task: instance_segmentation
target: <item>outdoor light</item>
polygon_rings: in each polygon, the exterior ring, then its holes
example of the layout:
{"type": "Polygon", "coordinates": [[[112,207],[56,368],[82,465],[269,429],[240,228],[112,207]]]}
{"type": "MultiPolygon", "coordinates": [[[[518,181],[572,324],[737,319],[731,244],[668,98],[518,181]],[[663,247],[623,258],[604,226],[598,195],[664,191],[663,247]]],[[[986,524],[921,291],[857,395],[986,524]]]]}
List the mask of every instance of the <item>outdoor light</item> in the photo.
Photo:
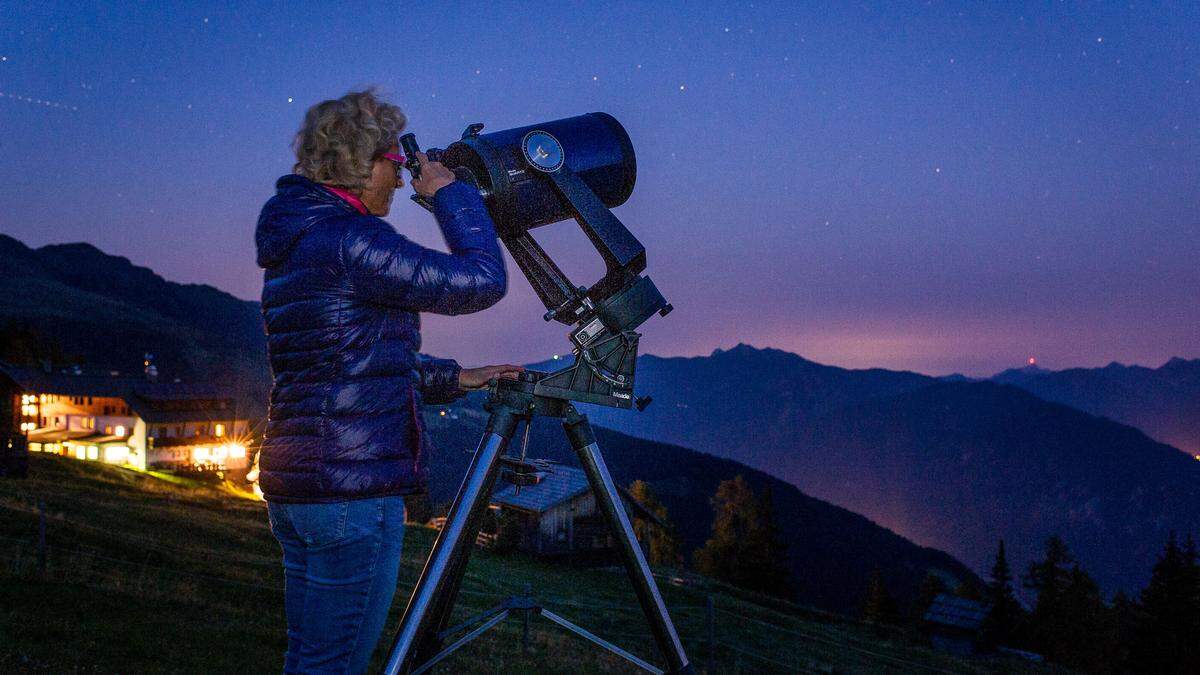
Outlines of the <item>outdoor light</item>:
{"type": "Polygon", "coordinates": [[[127,461],[129,454],[129,448],[126,446],[109,446],[104,449],[104,462],[112,464],[120,464],[127,461]]]}

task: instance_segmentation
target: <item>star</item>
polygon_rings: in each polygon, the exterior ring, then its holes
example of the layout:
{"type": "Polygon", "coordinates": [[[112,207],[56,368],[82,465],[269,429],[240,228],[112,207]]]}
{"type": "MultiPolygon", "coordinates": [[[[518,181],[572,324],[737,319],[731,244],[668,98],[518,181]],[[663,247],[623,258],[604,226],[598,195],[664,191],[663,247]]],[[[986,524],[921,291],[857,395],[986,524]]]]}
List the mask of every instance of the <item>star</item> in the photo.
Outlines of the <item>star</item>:
{"type": "Polygon", "coordinates": [[[288,103],[292,103],[293,101],[293,97],[288,97],[287,100],[288,103]]]}
{"type": "Polygon", "coordinates": [[[679,89],[680,91],[684,91],[685,89],[685,85],[680,84],[679,89]]]}

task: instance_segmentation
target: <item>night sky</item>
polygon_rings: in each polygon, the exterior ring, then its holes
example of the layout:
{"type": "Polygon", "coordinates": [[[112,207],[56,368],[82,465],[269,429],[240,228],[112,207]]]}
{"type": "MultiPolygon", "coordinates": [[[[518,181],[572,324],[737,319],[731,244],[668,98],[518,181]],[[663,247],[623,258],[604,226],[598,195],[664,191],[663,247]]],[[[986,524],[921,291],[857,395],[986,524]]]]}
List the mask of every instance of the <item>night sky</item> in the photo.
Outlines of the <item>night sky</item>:
{"type": "MultiPolygon", "coordinates": [[[[1200,5],[1032,3],[829,4],[801,3],[561,3],[536,11],[521,3],[365,3],[356,11],[288,3],[230,8],[192,3],[39,3],[1,1],[0,15],[0,231],[35,246],[84,240],[179,282],[208,283],[242,298],[257,299],[261,285],[251,239],[258,210],[293,162],[289,144],[307,106],[371,83],[404,109],[422,145],[448,145],[469,121],[497,130],[594,111],[610,112],[625,125],[636,147],[640,175],[633,195],[616,213],[648,247],[650,275],[677,310],[644,326],[643,351],[663,355],[698,355],[742,342],[785,349],[835,365],[986,374],[1036,358],[1045,367],[1098,366],[1113,360],[1157,366],[1171,356],[1200,357],[1200,5]]],[[[471,317],[426,318],[424,350],[472,364],[542,359],[567,347],[563,326],[541,322],[542,306],[510,260],[511,292],[497,307],[471,317]]],[[[539,229],[537,235],[577,283],[591,284],[601,267],[573,222],[539,229]]],[[[388,219],[402,233],[424,244],[442,246],[432,217],[406,200],[407,186],[388,219]]]]}

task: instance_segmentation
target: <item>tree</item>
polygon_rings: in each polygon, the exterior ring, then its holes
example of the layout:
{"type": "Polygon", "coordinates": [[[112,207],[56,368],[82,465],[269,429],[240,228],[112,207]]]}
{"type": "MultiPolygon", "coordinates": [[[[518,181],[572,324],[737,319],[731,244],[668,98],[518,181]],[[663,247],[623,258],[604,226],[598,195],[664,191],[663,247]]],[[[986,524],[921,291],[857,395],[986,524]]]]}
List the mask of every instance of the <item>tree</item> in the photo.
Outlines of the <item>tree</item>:
{"type": "Polygon", "coordinates": [[[757,498],[742,476],[738,475],[734,479],[721,481],[712,500],[714,515],[712,534],[703,547],[694,554],[694,565],[701,573],[738,586],[782,597],[791,596],[790,575],[786,561],[784,544],[780,541],[774,521],[770,492],[766,492],[762,499],[757,498]]]}
{"type": "Polygon", "coordinates": [[[522,535],[522,527],[519,516],[508,509],[501,509],[495,523],[495,533],[496,537],[493,549],[494,552],[501,554],[509,553],[517,550],[521,543],[522,535]]]}
{"type": "Polygon", "coordinates": [[[1171,532],[1162,553],[1154,566],[1149,584],[1141,593],[1141,612],[1130,651],[1131,665],[1147,672],[1174,673],[1200,673],[1200,598],[1200,575],[1194,542],[1190,538],[1184,547],[1180,547],[1175,533],[1171,532]]]}
{"type": "Polygon", "coordinates": [[[948,589],[944,579],[939,575],[933,572],[927,572],[918,589],[918,597],[915,608],[915,622],[920,623],[938,595],[946,593],[948,589]]]}
{"type": "Polygon", "coordinates": [[[1115,635],[1111,611],[1102,601],[1097,583],[1075,562],[1062,538],[1054,536],[1047,540],[1045,558],[1030,565],[1024,585],[1037,593],[1037,601],[1030,618],[1031,640],[1035,649],[1050,659],[1071,667],[1093,672],[1105,669],[1107,657],[1114,651],[1112,645],[1115,635]]]}
{"type": "Polygon", "coordinates": [[[863,605],[862,616],[865,621],[877,625],[898,623],[898,612],[895,600],[888,591],[884,582],[881,569],[875,568],[869,578],[863,605]]]}
{"type": "Polygon", "coordinates": [[[990,611],[983,625],[982,643],[990,647],[1011,643],[1017,628],[1023,617],[1024,612],[1015,596],[1012,584],[1012,575],[1006,557],[1004,542],[1001,538],[998,544],[996,558],[991,571],[991,576],[986,590],[985,599],[990,606],[990,611]]]}
{"type": "Polygon", "coordinates": [[[0,327],[0,360],[19,365],[35,366],[42,362],[60,363],[70,360],[79,360],[79,357],[68,357],[63,351],[57,338],[46,333],[27,321],[9,320],[0,327]]]}
{"type": "Polygon", "coordinates": [[[648,563],[655,565],[676,566],[683,565],[674,523],[670,520],[667,508],[661,504],[648,484],[640,479],[630,484],[628,491],[631,497],[656,518],[658,522],[645,518],[634,516],[632,524],[636,538],[647,550],[648,563]]]}

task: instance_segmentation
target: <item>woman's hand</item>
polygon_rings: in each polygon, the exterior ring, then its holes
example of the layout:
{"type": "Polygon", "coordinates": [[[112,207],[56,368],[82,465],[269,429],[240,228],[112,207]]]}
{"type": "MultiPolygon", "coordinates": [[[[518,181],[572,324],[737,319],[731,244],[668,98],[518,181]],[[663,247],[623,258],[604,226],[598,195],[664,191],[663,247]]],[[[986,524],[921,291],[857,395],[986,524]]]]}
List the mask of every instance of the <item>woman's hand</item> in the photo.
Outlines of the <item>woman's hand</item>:
{"type": "Polygon", "coordinates": [[[494,365],[460,370],[458,381],[460,389],[469,390],[481,389],[487,386],[490,380],[499,377],[506,377],[514,380],[519,373],[525,370],[523,366],[507,364],[505,365],[494,365]]]}
{"type": "Polygon", "coordinates": [[[453,172],[446,168],[441,162],[430,162],[424,152],[417,152],[416,156],[420,167],[420,178],[413,180],[411,184],[417,193],[431,200],[438,190],[453,182],[456,178],[453,172]]]}

